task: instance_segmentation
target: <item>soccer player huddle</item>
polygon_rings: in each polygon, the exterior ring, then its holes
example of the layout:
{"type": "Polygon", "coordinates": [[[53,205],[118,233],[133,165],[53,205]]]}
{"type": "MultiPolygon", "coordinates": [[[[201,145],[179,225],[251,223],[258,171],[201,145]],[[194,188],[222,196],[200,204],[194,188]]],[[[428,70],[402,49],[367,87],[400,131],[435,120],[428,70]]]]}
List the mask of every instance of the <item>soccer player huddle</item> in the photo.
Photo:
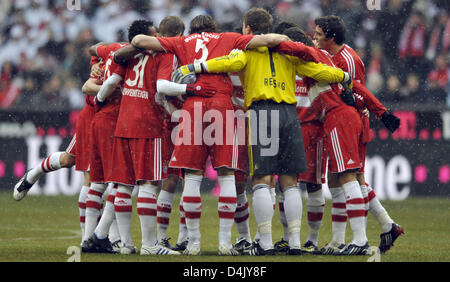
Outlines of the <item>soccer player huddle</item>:
{"type": "Polygon", "coordinates": [[[241,33],[229,32],[218,33],[214,19],[206,15],[197,16],[189,23],[189,35],[183,37],[185,25],[177,16],[166,16],[157,27],[149,20],[135,20],[128,29],[128,43],[99,43],[90,47],[91,61],[91,75],[82,88],[87,102],[77,121],[76,132],[66,151],[51,154],[38,166],[27,171],[14,188],[14,200],[21,200],[43,174],[62,168],[75,165],[76,170],[84,172],[85,180],[78,199],[82,232],[82,252],[133,254],[138,252],[130,233],[133,189],[137,189],[137,208],[142,234],[140,255],[201,255],[202,238],[200,230],[202,203],[200,188],[208,158],[217,172],[220,191],[217,210],[219,218],[218,256],[287,254],[366,255],[370,253],[366,230],[368,212],[374,215],[381,228],[379,249],[382,254],[391,248],[404,229],[391,219],[364,178],[365,149],[370,140],[369,112],[375,114],[392,133],[400,126],[400,120],[382,105],[364,86],[364,65],[353,49],[345,44],[345,24],[338,16],[318,17],[313,40],[296,24],[283,22],[273,29],[273,17],[263,8],[251,8],[244,15],[241,33]],[[332,198],[332,241],[319,249],[318,240],[325,204],[322,187],[327,178],[332,198]],[[179,205],[180,219],[176,246],[170,246],[167,233],[175,190],[180,181],[183,190],[179,205]],[[284,235],[280,241],[273,243],[272,224],[276,201],[275,186],[279,188],[278,203],[284,235]],[[307,192],[307,218],[309,229],[307,242],[301,245],[302,199],[300,185],[305,185],[307,192]],[[252,239],[249,224],[248,181],[251,185],[253,215],[258,229],[252,239]],[[350,242],[344,242],[347,220],[354,236],[350,242]],[[232,228],[235,223],[239,234],[238,242],[231,244],[232,228]]]}

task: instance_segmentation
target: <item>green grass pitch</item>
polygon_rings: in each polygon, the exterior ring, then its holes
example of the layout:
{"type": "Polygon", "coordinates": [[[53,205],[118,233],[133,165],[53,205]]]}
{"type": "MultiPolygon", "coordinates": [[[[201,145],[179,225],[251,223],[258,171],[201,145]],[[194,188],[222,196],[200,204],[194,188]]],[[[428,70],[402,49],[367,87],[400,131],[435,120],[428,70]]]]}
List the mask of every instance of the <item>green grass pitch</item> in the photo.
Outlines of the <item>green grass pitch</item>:
{"type": "MultiPolygon", "coordinates": [[[[18,202],[14,201],[11,193],[1,192],[0,197],[0,262],[64,262],[70,259],[73,253],[80,245],[80,231],[77,196],[29,196],[18,202]]],[[[405,228],[405,234],[398,239],[392,249],[379,257],[379,261],[386,262],[450,262],[450,198],[410,198],[402,202],[384,201],[382,203],[393,219],[405,228]]],[[[194,257],[182,256],[146,256],[134,255],[80,254],[80,261],[85,262],[365,262],[371,257],[342,257],[305,255],[301,256],[293,256],[279,255],[271,257],[222,257],[217,255],[218,227],[217,198],[204,194],[201,222],[202,242],[202,256],[194,257]]],[[[319,245],[323,247],[331,238],[331,201],[327,201],[322,228],[320,232],[319,245]]],[[[176,194],[168,232],[172,245],[176,242],[179,218],[178,205],[180,195],[176,194]]],[[[369,214],[367,233],[371,246],[378,246],[380,229],[373,216],[369,214]]],[[[139,221],[134,207],[131,232],[136,245],[139,249],[141,239],[139,221]]],[[[282,227],[279,221],[278,208],[273,219],[273,238],[274,242],[282,238],[282,227]]],[[[306,203],[304,199],[301,238],[304,244],[308,231],[306,216],[306,203]]],[[[253,236],[256,228],[252,210],[250,216],[250,226],[253,236]]],[[[347,241],[351,240],[351,232],[347,223],[347,241]]],[[[233,243],[237,236],[237,230],[233,227],[233,243]]]]}

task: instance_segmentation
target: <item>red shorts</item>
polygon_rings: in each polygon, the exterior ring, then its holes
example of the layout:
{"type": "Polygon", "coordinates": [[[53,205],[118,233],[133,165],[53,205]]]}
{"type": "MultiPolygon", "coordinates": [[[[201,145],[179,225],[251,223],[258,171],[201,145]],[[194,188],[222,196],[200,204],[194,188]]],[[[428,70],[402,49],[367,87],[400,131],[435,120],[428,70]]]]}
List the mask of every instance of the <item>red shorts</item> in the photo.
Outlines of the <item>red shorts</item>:
{"type": "Polygon", "coordinates": [[[114,137],[113,148],[113,166],[111,170],[111,174],[107,175],[107,181],[117,183],[128,185],[136,185],[138,180],[158,181],[167,178],[167,171],[164,171],[163,166],[163,158],[166,153],[166,146],[164,142],[162,142],[162,138],[128,138],[114,137]]]}
{"type": "Polygon", "coordinates": [[[74,157],[75,157],[76,153],[76,149],[75,151],[76,145],[76,133],[75,133],[65,151],[65,152],[74,157]]]}
{"type": "Polygon", "coordinates": [[[110,176],[113,165],[112,153],[113,149],[114,134],[116,123],[116,119],[106,118],[102,115],[95,115],[91,127],[91,138],[92,144],[91,148],[90,169],[90,182],[104,183],[106,174],[110,176]]]}
{"type": "Polygon", "coordinates": [[[90,162],[91,142],[90,138],[91,132],[91,125],[95,112],[94,106],[86,105],[80,113],[77,120],[76,125],[76,142],[74,147],[75,153],[75,169],[78,171],[89,171],[90,162]]]}
{"type": "Polygon", "coordinates": [[[178,168],[173,168],[169,167],[169,163],[173,153],[174,147],[174,145],[172,141],[171,136],[172,131],[170,129],[164,137],[162,142],[166,144],[166,149],[167,147],[166,153],[163,159],[163,170],[167,171],[168,176],[169,175],[176,175],[181,178],[185,178],[182,172],[182,169],[178,168]]]}
{"type": "Polygon", "coordinates": [[[238,146],[238,142],[245,145],[245,131],[241,133],[240,139],[237,140],[234,111],[230,96],[218,94],[213,98],[191,97],[184,103],[176,137],[174,151],[169,166],[175,168],[181,168],[197,170],[204,170],[206,162],[208,156],[210,156],[213,168],[227,167],[233,169],[239,169],[238,164],[239,157],[238,146]]]}
{"type": "Polygon", "coordinates": [[[359,149],[360,155],[360,168],[357,173],[362,174],[365,172],[365,161],[366,157],[367,143],[361,142],[359,149]]]}
{"type": "Polygon", "coordinates": [[[306,162],[307,166],[307,172],[299,173],[298,177],[298,181],[306,182],[316,184],[324,184],[326,180],[326,173],[327,157],[324,142],[325,135],[323,129],[323,124],[318,121],[313,121],[309,122],[303,123],[301,125],[303,141],[305,149],[306,162]]]}
{"type": "Polygon", "coordinates": [[[329,171],[333,173],[339,173],[351,169],[356,169],[360,168],[360,150],[359,152],[362,134],[362,124],[358,114],[355,109],[349,106],[340,106],[326,114],[323,126],[326,137],[325,143],[327,148],[326,149],[329,155],[329,171]]]}

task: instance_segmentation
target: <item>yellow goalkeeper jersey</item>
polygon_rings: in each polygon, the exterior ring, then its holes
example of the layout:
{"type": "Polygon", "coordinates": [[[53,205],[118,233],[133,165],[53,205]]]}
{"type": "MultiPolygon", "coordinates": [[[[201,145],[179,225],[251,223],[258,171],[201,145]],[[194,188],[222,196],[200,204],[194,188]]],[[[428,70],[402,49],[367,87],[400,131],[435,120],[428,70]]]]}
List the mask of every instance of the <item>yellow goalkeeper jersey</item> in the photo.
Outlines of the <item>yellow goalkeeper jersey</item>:
{"type": "Polygon", "coordinates": [[[295,78],[296,74],[302,77],[310,77],[319,82],[334,83],[338,83],[342,81],[345,73],[340,69],[317,63],[302,60],[296,57],[274,52],[266,47],[260,47],[255,49],[250,49],[244,52],[240,50],[234,50],[228,55],[208,60],[204,65],[209,73],[230,72],[239,72],[240,77],[244,90],[244,106],[246,111],[254,101],[265,100],[272,100],[278,103],[284,102],[290,104],[296,104],[295,89],[296,85],[295,78]]]}

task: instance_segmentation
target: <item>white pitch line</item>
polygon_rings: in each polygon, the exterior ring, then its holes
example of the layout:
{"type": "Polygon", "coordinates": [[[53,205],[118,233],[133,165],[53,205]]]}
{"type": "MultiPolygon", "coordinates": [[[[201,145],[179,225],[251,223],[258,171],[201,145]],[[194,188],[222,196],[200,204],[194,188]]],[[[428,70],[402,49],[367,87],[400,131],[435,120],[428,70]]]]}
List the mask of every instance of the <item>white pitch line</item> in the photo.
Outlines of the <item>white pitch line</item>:
{"type": "MultiPolygon", "coordinates": [[[[63,240],[72,239],[81,238],[81,231],[79,230],[65,230],[68,232],[74,235],[67,236],[47,237],[46,238],[46,239],[51,240],[63,240]]],[[[22,238],[18,238],[4,239],[0,238],[0,241],[24,241],[37,240],[41,240],[44,238],[38,237],[40,238],[34,237],[26,237],[22,238]]]]}

